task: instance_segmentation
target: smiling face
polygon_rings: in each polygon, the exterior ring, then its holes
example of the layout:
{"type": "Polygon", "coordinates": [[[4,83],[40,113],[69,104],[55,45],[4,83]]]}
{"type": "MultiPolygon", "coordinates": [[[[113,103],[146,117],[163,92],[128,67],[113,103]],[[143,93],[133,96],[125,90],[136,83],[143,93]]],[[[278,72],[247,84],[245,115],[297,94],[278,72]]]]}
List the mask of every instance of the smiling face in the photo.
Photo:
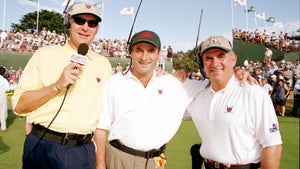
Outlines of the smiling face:
{"type": "Polygon", "coordinates": [[[233,52],[228,52],[221,49],[215,48],[211,48],[204,52],[202,57],[205,71],[207,76],[210,80],[214,89],[219,90],[226,86],[226,85],[234,73],[234,71],[233,67],[235,66],[237,57],[236,56],[233,52]]]}
{"type": "Polygon", "coordinates": [[[159,49],[155,46],[149,43],[143,42],[139,42],[134,45],[131,52],[131,59],[132,57],[134,68],[133,66],[132,72],[138,79],[142,78],[146,78],[150,80],[153,74],[153,70],[155,69],[159,56],[159,49]]]}
{"type": "MultiPolygon", "coordinates": [[[[78,46],[82,43],[90,44],[93,40],[98,31],[99,27],[99,25],[95,27],[90,27],[88,24],[88,22],[86,22],[82,25],[76,23],[73,17],[71,20],[70,18],[70,38],[69,43],[72,48],[76,50],[77,50],[78,46]]],[[[80,15],[76,15],[76,17],[79,17],[87,21],[89,21],[93,20],[97,21],[97,19],[94,15],[90,14],[78,14],[80,15]]]]}

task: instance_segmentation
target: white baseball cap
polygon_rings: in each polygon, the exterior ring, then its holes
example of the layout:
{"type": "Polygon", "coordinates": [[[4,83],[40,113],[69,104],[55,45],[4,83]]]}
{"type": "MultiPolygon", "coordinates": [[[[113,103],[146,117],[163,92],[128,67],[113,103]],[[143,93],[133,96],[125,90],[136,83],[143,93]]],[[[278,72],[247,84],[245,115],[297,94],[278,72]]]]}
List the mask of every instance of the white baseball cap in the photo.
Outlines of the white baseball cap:
{"type": "Polygon", "coordinates": [[[228,52],[233,50],[232,46],[229,40],[222,36],[218,36],[214,35],[215,36],[211,36],[207,39],[201,43],[201,48],[200,55],[203,55],[204,52],[211,48],[218,48],[228,52]]]}
{"type": "Polygon", "coordinates": [[[76,3],[71,6],[70,7],[68,11],[68,13],[71,17],[72,16],[80,14],[91,14],[97,17],[98,22],[101,22],[102,20],[100,16],[99,9],[94,5],[84,2],[78,2],[80,3],[76,3]]]}

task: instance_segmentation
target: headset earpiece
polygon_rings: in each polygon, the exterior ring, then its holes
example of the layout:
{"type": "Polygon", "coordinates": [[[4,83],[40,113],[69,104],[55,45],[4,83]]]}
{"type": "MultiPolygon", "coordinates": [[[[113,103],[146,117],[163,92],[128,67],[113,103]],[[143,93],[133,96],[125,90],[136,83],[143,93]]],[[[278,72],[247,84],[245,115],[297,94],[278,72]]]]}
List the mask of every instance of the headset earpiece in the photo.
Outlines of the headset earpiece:
{"type": "Polygon", "coordinates": [[[67,12],[67,14],[65,14],[64,19],[64,25],[68,30],[70,27],[70,22],[69,24],[70,16],[67,12]]]}
{"type": "Polygon", "coordinates": [[[74,5],[74,4],[69,7],[64,15],[64,25],[68,30],[70,27],[70,21],[71,17],[70,12],[74,5]]]}
{"type": "Polygon", "coordinates": [[[199,61],[199,65],[200,69],[204,69],[203,60],[202,61],[201,50],[201,44],[203,43],[201,43],[196,51],[197,51],[196,55],[197,55],[199,61]]]}
{"type": "Polygon", "coordinates": [[[202,69],[204,69],[204,65],[203,62],[202,57],[199,52],[198,56],[199,60],[199,67],[202,69]]]}

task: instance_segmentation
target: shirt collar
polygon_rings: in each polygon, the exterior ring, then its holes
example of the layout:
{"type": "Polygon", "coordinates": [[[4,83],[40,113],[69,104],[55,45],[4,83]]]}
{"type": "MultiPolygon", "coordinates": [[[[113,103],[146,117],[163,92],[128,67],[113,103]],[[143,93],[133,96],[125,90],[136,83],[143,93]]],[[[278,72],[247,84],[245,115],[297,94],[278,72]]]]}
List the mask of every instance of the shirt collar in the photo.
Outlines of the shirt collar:
{"type": "Polygon", "coordinates": [[[224,92],[229,88],[234,85],[235,81],[239,81],[238,80],[235,76],[236,75],[232,75],[231,79],[229,81],[225,87],[225,88],[222,89],[216,92],[213,90],[212,85],[210,85],[210,91],[213,93],[224,92]]]}
{"type": "MultiPolygon", "coordinates": [[[[128,71],[126,75],[125,73],[125,77],[128,79],[133,78],[137,79],[132,73],[131,71],[128,71]]],[[[156,81],[157,80],[156,71],[157,70],[153,70],[153,75],[150,81],[149,80],[149,84],[151,81],[156,81]]]]}

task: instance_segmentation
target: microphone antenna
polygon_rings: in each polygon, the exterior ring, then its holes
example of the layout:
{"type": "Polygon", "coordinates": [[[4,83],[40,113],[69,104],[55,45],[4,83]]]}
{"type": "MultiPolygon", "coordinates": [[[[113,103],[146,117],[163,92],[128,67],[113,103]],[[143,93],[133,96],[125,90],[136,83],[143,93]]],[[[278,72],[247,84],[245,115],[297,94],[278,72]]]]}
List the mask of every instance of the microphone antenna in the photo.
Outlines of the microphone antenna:
{"type": "Polygon", "coordinates": [[[200,30],[202,18],[203,11],[203,7],[201,10],[199,23],[198,27],[198,31],[196,41],[194,52],[194,60],[198,63],[200,68],[200,72],[204,79],[206,78],[205,72],[204,71],[202,58],[200,58],[199,53],[201,51],[199,51],[201,47],[198,47],[198,42],[200,30]]]}
{"type": "Polygon", "coordinates": [[[66,16],[67,12],[66,12],[68,7],[71,0],[68,0],[65,8],[63,12],[63,14],[65,14],[66,16]]]}
{"type": "Polygon", "coordinates": [[[131,28],[128,39],[127,44],[129,44],[133,29],[135,24],[136,18],[138,14],[139,10],[143,0],[141,0],[137,9],[137,11],[134,17],[134,18],[131,28]]]}
{"type": "MultiPolygon", "coordinates": [[[[130,46],[129,47],[130,43],[130,38],[131,40],[132,33],[135,23],[139,10],[143,0],[140,0],[140,2],[134,17],[132,25],[130,31],[129,36],[127,42],[127,51],[130,51],[128,50],[130,46]]],[[[128,74],[127,73],[130,69],[132,65],[132,59],[130,59],[130,64],[128,68],[129,69],[124,70],[122,73],[122,75],[128,74]]]]}
{"type": "Polygon", "coordinates": [[[203,8],[201,10],[200,19],[198,27],[198,31],[196,41],[194,53],[194,59],[196,59],[196,55],[197,56],[199,52],[198,43],[199,36],[201,23],[202,20],[203,8]]]}
{"type": "MultiPolygon", "coordinates": [[[[64,40],[60,42],[61,47],[62,46],[65,45],[65,44],[67,40],[67,32],[65,24],[64,26],[64,40]]],[[[64,10],[63,13],[64,19],[64,23],[65,21],[65,17],[67,17],[67,10],[71,0],[68,0],[64,10]]]]}

